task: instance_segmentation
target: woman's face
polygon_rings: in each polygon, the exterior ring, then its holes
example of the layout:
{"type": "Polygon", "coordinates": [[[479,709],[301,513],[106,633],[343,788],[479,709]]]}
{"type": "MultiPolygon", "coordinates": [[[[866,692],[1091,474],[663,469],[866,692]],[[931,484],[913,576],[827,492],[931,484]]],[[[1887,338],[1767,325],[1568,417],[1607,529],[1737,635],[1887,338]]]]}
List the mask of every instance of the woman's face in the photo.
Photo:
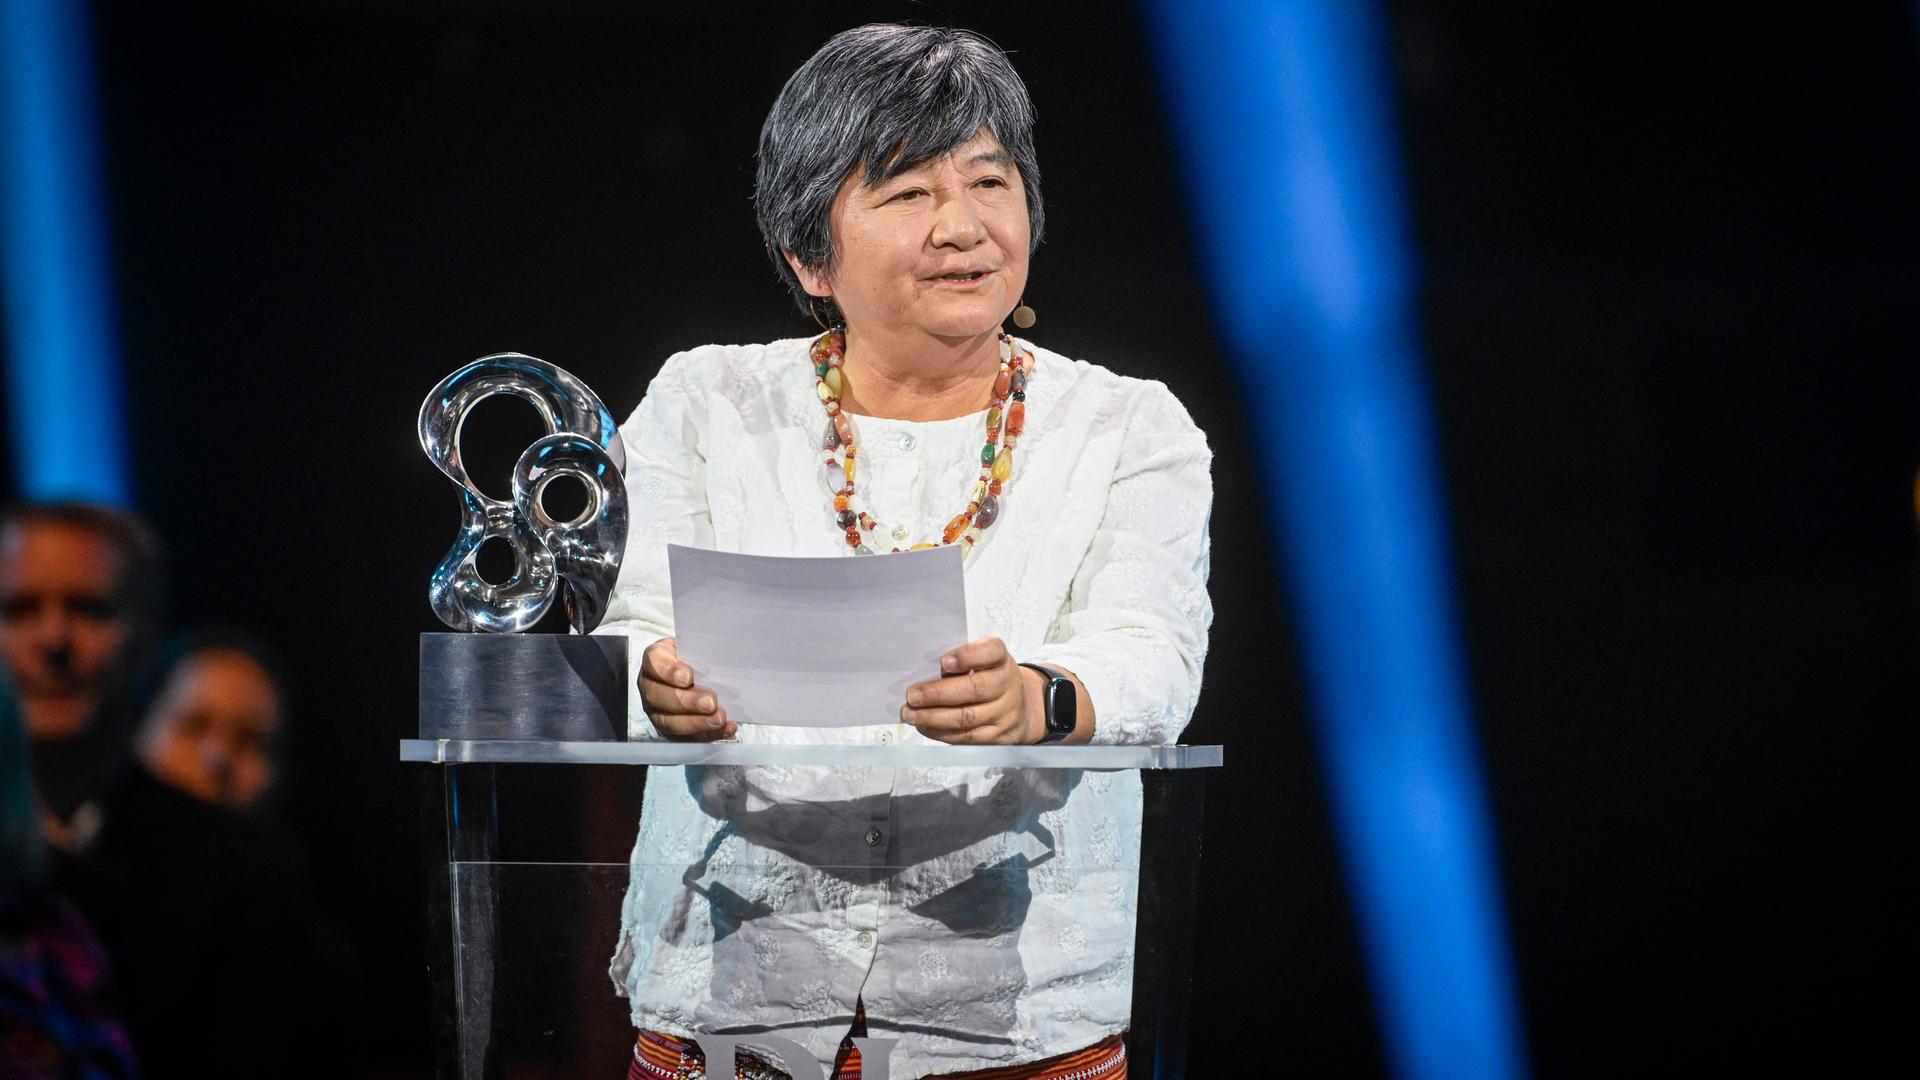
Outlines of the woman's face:
{"type": "Polygon", "coordinates": [[[250,809],[276,778],[271,744],[281,722],[283,707],[280,692],[269,673],[245,653],[230,649],[210,649],[189,656],[174,668],[143,728],[141,743],[142,758],[157,778],[200,799],[238,812],[250,809]]]}
{"type": "Polygon", "coordinates": [[[856,334],[957,339],[994,331],[1021,299],[1027,275],[1030,223],[1022,179],[1010,156],[984,128],[976,137],[949,152],[869,188],[860,170],[844,183],[832,206],[830,221],[837,259],[831,274],[794,267],[810,294],[833,297],[856,334]]]}

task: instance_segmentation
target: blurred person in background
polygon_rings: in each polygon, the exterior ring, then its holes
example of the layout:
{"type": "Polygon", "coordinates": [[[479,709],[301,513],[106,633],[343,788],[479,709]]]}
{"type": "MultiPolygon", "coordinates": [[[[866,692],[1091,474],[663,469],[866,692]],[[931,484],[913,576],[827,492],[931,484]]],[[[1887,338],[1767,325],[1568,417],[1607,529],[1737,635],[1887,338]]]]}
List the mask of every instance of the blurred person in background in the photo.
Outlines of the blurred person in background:
{"type": "Polygon", "coordinates": [[[261,643],[240,631],[224,628],[200,630],[184,636],[166,650],[154,698],[142,718],[136,743],[140,759],[155,778],[202,801],[257,820],[263,819],[279,774],[286,700],[279,666],[261,643]]]}
{"type": "Polygon", "coordinates": [[[125,762],[133,712],[134,682],[157,640],[164,594],[165,565],[161,545],[152,530],[134,514],[76,502],[11,506],[0,517],[0,656],[31,742],[36,781],[50,839],[63,848],[84,847],[101,824],[99,799],[125,762]]]}
{"type": "Polygon", "coordinates": [[[148,1076],[341,1075],[336,999],[318,961],[314,917],[289,853],[246,821],[161,783],[133,755],[137,687],[161,625],[165,563],[160,540],[143,520],[128,511],[77,503],[18,504],[0,513],[0,657],[27,731],[43,833],[52,850],[47,885],[69,899],[103,937],[125,990],[125,1013],[135,1050],[148,1076]],[[290,1041],[300,1047],[300,1060],[290,1066],[272,1061],[290,1041]]]}
{"type": "Polygon", "coordinates": [[[84,917],[63,898],[46,887],[47,859],[38,806],[29,775],[26,737],[10,695],[0,685],[0,1078],[124,1078],[138,1075],[127,1030],[121,1018],[108,955],[84,917]]]}

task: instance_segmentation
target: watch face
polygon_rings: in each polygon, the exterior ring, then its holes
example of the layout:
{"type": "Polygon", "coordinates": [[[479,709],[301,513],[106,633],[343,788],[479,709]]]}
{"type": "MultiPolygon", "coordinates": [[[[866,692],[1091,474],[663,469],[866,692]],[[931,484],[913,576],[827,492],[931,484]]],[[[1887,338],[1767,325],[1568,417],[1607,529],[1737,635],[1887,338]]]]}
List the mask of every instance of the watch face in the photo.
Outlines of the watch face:
{"type": "Polygon", "coordinates": [[[1039,743],[1051,743],[1072,734],[1076,728],[1077,696],[1074,684],[1071,680],[1041,665],[1028,663],[1021,666],[1033,669],[1045,678],[1044,698],[1045,726],[1039,743]]]}
{"type": "Polygon", "coordinates": [[[1053,734],[1064,735],[1071,734],[1076,726],[1076,697],[1072,682],[1064,678],[1049,679],[1046,716],[1048,731],[1053,734]]]}

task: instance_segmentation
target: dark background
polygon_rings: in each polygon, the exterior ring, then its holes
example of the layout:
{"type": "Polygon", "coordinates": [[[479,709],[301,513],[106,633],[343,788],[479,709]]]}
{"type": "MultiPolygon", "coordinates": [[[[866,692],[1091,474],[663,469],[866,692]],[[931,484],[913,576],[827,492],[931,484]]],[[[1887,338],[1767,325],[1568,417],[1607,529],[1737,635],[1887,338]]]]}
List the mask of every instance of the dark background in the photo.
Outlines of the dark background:
{"type": "MultiPolygon", "coordinates": [[[[1540,1075],[1915,1058],[1912,1040],[1896,1038],[1916,960],[1913,891],[1893,881],[1910,839],[1894,795],[1913,750],[1917,355],[1920,40],[1911,3],[1634,8],[1402,1],[1385,6],[1471,685],[1498,839],[1529,1052],[1540,1075]]],[[[426,576],[455,535],[456,495],[418,453],[413,415],[428,387],[476,355],[518,349],[572,369],[624,416],[666,354],[699,343],[757,341],[807,332],[765,263],[748,204],[757,127],[785,76],[832,32],[878,17],[978,28],[1012,51],[1038,106],[1049,225],[1028,292],[1046,346],[1172,385],[1216,447],[1214,652],[1190,741],[1227,743],[1231,765],[1212,780],[1202,865],[1195,1073],[1260,1061],[1278,1072],[1369,1075],[1385,1066],[1305,713],[1263,492],[1231,373],[1213,339],[1150,50],[1127,6],[1001,4],[713,4],[309,1],[96,6],[95,27],[136,492],[175,547],[175,621],[233,620],[258,629],[289,656],[298,701],[286,811],[328,904],[369,955],[359,1032],[393,1070],[425,1068],[427,1010],[412,772],[394,757],[414,718],[415,634],[438,628],[425,603],[426,576]]],[[[474,423],[499,422],[498,475],[534,426],[505,404],[474,423]]]]}

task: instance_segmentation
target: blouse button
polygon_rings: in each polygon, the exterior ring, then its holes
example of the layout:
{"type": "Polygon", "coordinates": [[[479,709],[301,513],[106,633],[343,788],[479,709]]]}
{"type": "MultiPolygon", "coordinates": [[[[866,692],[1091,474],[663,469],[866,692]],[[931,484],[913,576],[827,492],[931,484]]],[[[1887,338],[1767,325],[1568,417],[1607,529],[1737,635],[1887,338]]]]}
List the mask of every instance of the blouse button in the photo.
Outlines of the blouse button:
{"type": "Polygon", "coordinates": [[[884,837],[882,831],[876,828],[872,828],[866,833],[864,839],[866,844],[870,847],[877,846],[881,843],[884,837]]]}
{"type": "Polygon", "coordinates": [[[861,931],[856,938],[856,943],[859,949],[866,950],[873,948],[875,941],[873,934],[866,931],[861,931]]]}
{"type": "Polygon", "coordinates": [[[892,535],[895,540],[903,542],[908,539],[910,534],[908,526],[904,524],[898,524],[892,530],[892,535]]]}
{"type": "Polygon", "coordinates": [[[904,433],[900,436],[899,443],[900,449],[904,451],[910,451],[914,449],[917,443],[915,436],[910,433],[904,433]]]}
{"type": "Polygon", "coordinates": [[[889,731],[882,731],[879,736],[880,743],[884,745],[890,745],[893,741],[893,734],[889,731]]]}

